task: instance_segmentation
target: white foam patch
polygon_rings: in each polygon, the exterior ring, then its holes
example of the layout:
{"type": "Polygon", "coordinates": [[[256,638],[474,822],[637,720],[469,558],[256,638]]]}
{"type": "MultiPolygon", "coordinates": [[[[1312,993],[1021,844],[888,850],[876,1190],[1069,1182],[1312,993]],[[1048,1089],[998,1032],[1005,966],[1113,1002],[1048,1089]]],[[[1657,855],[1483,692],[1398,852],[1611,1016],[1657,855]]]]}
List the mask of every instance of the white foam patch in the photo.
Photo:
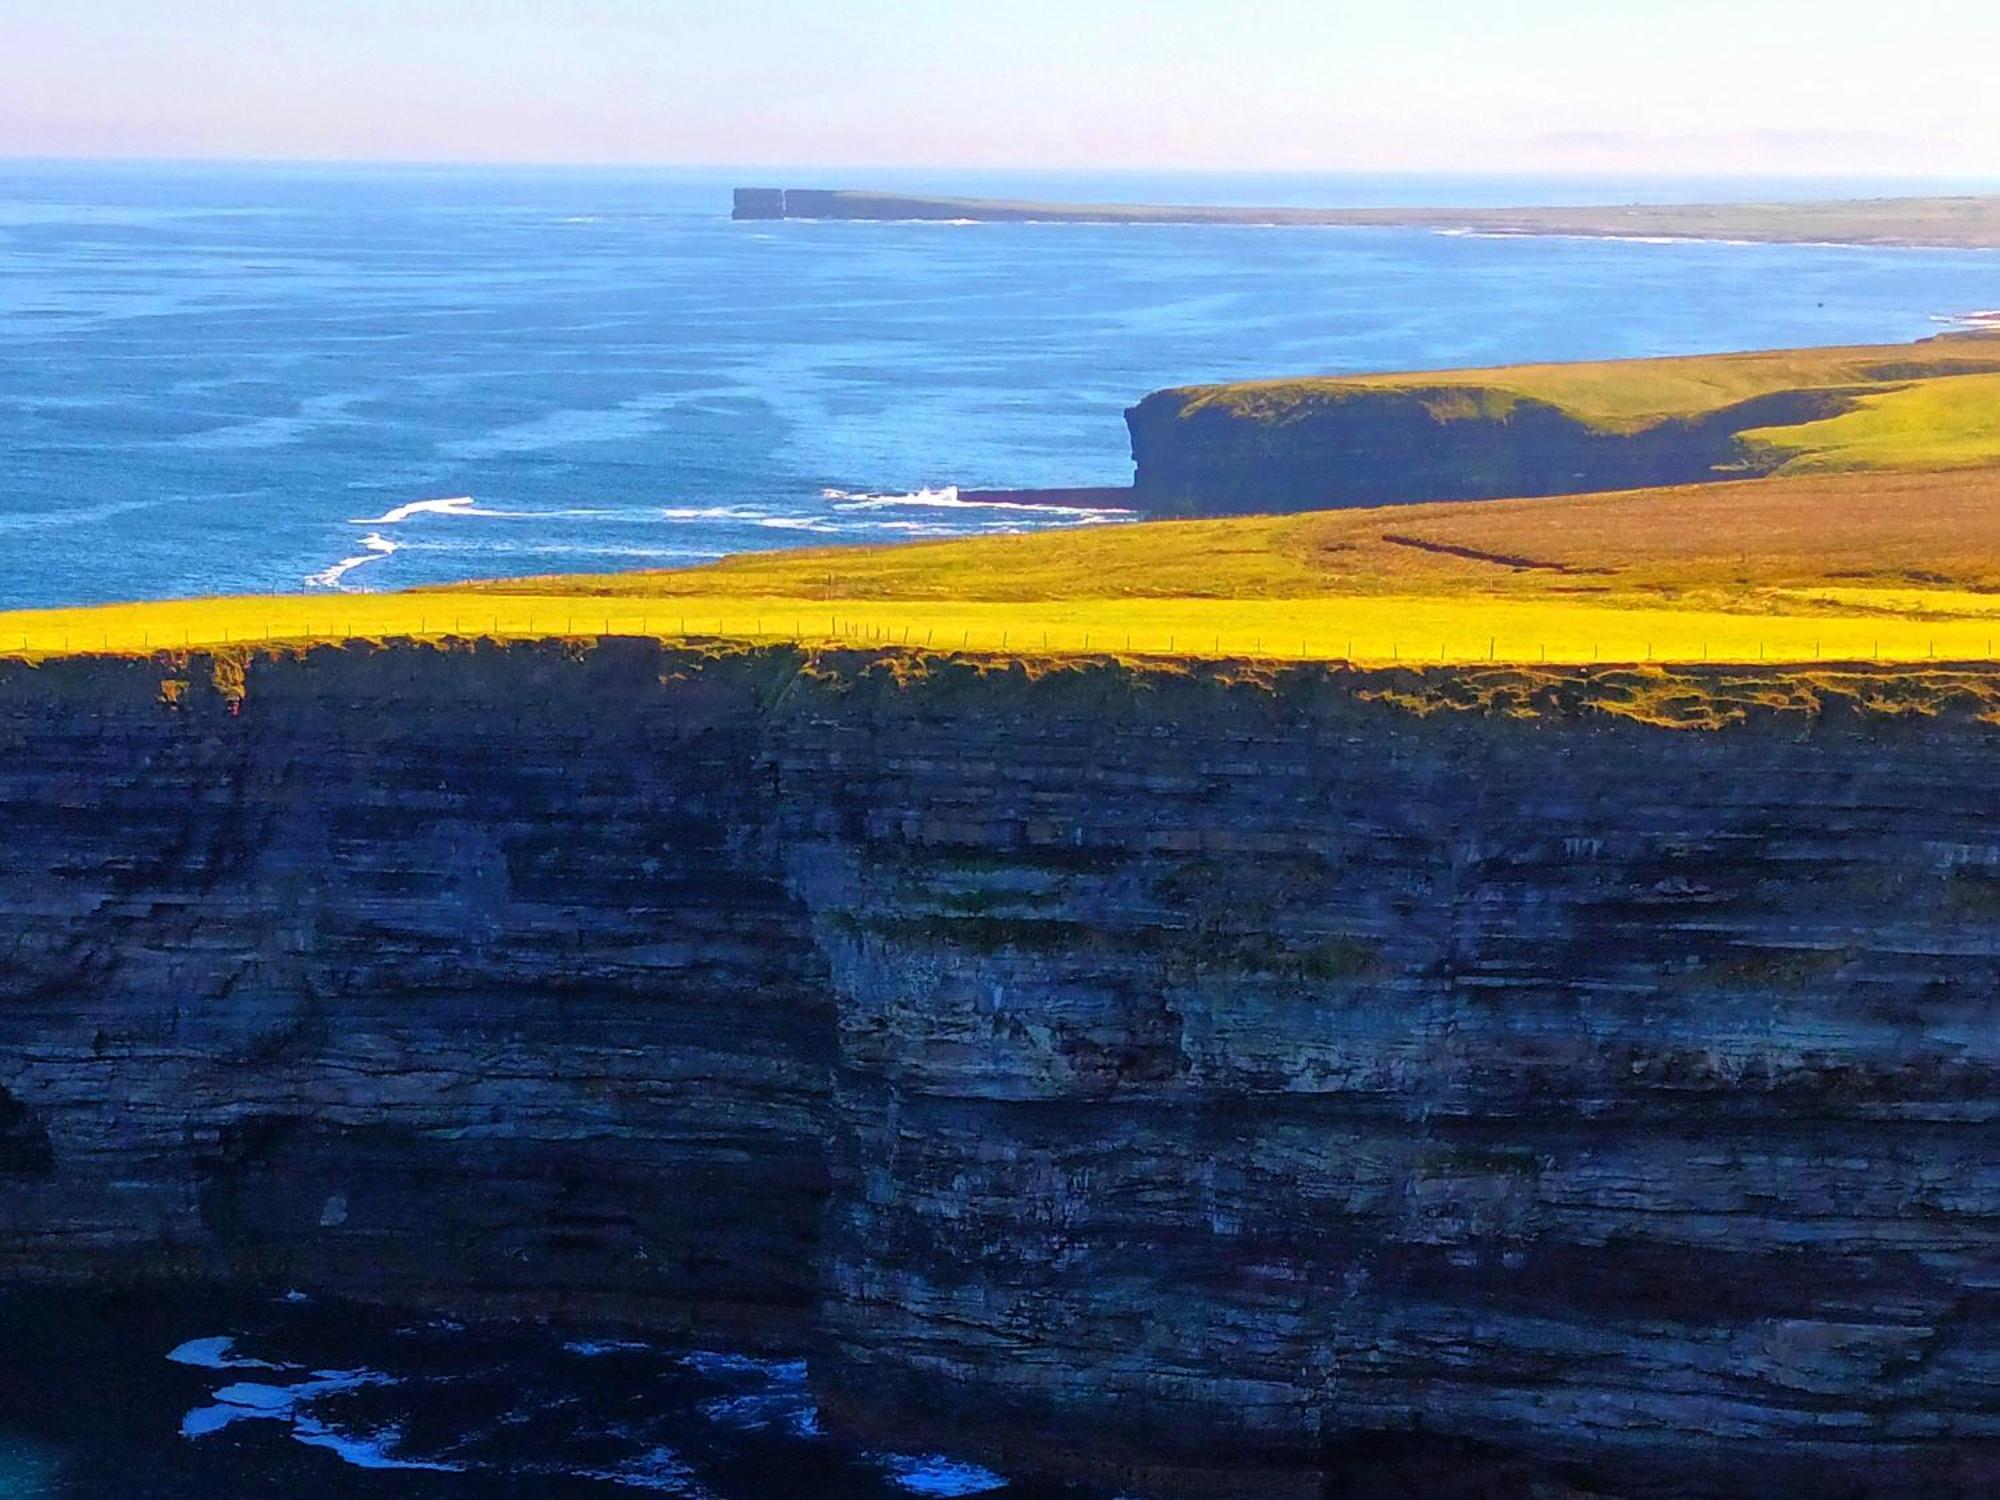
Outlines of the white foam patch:
{"type": "Polygon", "coordinates": [[[388,1427],[364,1436],[342,1433],[310,1415],[301,1415],[294,1420],[292,1437],[301,1444],[331,1450],[352,1467],[374,1470],[408,1470],[438,1472],[462,1472],[462,1466],[438,1461],[423,1461],[398,1457],[393,1451],[401,1439],[400,1428],[388,1427]]]}
{"type": "Polygon", "coordinates": [[[564,1343],[562,1347],[566,1352],[580,1357],[593,1358],[624,1352],[643,1352],[651,1347],[644,1342],[627,1340],[576,1340],[564,1343]]]}
{"type": "Polygon", "coordinates": [[[816,1436],[819,1430],[817,1408],[799,1391],[781,1391],[719,1398],[702,1403],[698,1409],[704,1418],[719,1425],[746,1432],[764,1431],[778,1425],[803,1436],[816,1436]]]}
{"type": "Polygon", "coordinates": [[[956,1497],[986,1493],[1005,1488],[1010,1484],[1006,1478],[980,1466],[941,1455],[890,1455],[882,1455],[880,1461],[895,1484],[909,1493],[929,1496],[956,1497]]]}
{"type": "MultiPolygon", "coordinates": [[[[289,1425],[291,1438],[305,1445],[326,1449],[356,1468],[460,1472],[460,1465],[401,1457],[395,1451],[402,1433],[394,1426],[360,1434],[342,1431],[311,1410],[314,1403],[327,1396],[394,1383],[392,1377],[370,1370],[319,1370],[309,1378],[288,1385],[243,1381],[223,1385],[213,1393],[213,1404],[186,1412],[179,1427],[183,1438],[192,1440],[208,1436],[241,1421],[280,1421],[289,1425]]],[[[238,1361],[229,1354],[230,1339],[203,1339],[184,1344],[170,1354],[177,1362],[211,1368],[239,1368],[246,1364],[279,1369],[259,1361],[238,1361]]]]}
{"type": "Polygon", "coordinates": [[[213,1370],[246,1369],[285,1370],[294,1367],[234,1354],[235,1339],[227,1335],[187,1340],[167,1353],[166,1358],[172,1363],[213,1370]]]}
{"type": "Polygon", "coordinates": [[[533,521],[575,519],[625,519],[629,513],[594,507],[576,507],[545,510],[509,510],[480,506],[471,495],[418,500],[394,507],[379,516],[349,518],[349,524],[369,527],[399,525],[422,516],[533,521]]]}
{"type": "Polygon", "coordinates": [[[706,1351],[695,1351],[683,1356],[679,1363],[706,1376],[753,1376],[776,1384],[788,1386],[803,1386],[807,1378],[808,1366],[804,1359],[769,1360],[741,1354],[706,1351]]]}
{"type": "Polygon", "coordinates": [[[895,507],[1023,512],[1051,516],[1086,517],[1105,517],[1131,515],[1132,510],[1116,507],[1091,507],[1011,501],[964,499],[955,485],[903,493],[872,493],[825,489],[821,495],[842,511],[867,510],[895,507]]]}
{"type": "Polygon", "coordinates": [[[474,498],[469,496],[417,500],[395,507],[380,516],[369,518],[352,518],[349,524],[373,526],[398,525],[418,515],[430,514],[447,515],[461,515],[478,514],[474,498]]]}
{"type": "Polygon", "coordinates": [[[756,508],[733,505],[719,505],[702,507],[666,507],[658,513],[666,520],[681,522],[712,520],[760,520],[766,518],[767,513],[756,508]]]}
{"type": "Polygon", "coordinates": [[[704,1497],[708,1493],[695,1483],[694,1470],[669,1448],[657,1447],[612,1468],[578,1471],[579,1476],[652,1492],[704,1497]]]}
{"type": "Polygon", "coordinates": [[[372,532],[362,539],[361,545],[365,550],[342,559],[325,569],[307,576],[304,581],[310,587],[335,588],[344,587],[343,580],[356,569],[371,563],[381,561],[401,549],[397,543],[372,532]]]}

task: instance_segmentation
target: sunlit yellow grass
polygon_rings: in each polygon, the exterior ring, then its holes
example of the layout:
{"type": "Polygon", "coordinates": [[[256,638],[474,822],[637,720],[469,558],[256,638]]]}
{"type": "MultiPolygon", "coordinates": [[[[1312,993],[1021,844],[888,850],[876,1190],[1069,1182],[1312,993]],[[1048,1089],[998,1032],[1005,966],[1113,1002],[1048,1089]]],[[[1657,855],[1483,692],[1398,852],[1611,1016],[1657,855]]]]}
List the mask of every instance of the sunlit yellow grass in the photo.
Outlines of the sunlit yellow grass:
{"type": "Polygon", "coordinates": [[[1628,607],[1555,600],[1385,595],[1275,600],[1071,600],[1012,602],[851,601],[693,594],[652,602],[628,596],[439,592],[340,597],[256,596],[0,614],[0,652],[29,657],[349,639],[488,637],[499,639],[624,636],[799,642],[809,645],[902,645],[1021,656],[1074,653],[1420,662],[1636,662],[1987,659],[2000,629],[1991,619],[1943,619],[1628,607]]]}

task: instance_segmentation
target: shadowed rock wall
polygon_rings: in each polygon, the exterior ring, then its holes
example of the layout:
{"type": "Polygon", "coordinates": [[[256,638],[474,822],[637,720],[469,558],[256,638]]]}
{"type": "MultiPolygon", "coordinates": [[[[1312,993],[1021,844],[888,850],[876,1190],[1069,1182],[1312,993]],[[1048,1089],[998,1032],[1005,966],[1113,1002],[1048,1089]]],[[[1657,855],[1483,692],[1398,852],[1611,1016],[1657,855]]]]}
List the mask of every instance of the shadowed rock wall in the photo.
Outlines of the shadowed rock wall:
{"type": "Polygon", "coordinates": [[[19,1277],[205,1275],[285,1281],[385,1298],[715,1329],[806,1346],[830,1414],[858,1430],[966,1444],[1020,1467],[1113,1474],[1164,1490],[1317,1494],[1360,1445],[1473,1443],[1575,1465],[1579,1481],[1661,1492],[1984,1493],[2000,1436],[1999,809],[1990,678],[1956,674],[1413,673],[975,669],[964,664],[679,653],[615,642],[596,649],[358,650],[250,662],[244,698],[228,665],[82,662],[0,670],[0,1091],[0,1272],[19,1277]],[[1693,694],[1720,729],[1668,729],[1647,706],[1693,694]]]}
{"type": "Polygon", "coordinates": [[[1801,390],[1761,397],[1694,418],[1671,419],[1630,434],[1593,427],[1548,402],[1509,398],[1487,411],[1494,398],[1461,388],[1335,390],[1292,397],[1281,412],[1201,402],[1199,391],[1171,390],[1150,394],[1126,413],[1135,463],[1134,504],[1157,515],[1203,515],[1277,512],[1418,502],[1576,494],[1759,477],[1771,471],[1783,457],[1753,453],[1736,439],[1745,430],[1817,420],[1843,411],[1852,393],[1801,390]]]}

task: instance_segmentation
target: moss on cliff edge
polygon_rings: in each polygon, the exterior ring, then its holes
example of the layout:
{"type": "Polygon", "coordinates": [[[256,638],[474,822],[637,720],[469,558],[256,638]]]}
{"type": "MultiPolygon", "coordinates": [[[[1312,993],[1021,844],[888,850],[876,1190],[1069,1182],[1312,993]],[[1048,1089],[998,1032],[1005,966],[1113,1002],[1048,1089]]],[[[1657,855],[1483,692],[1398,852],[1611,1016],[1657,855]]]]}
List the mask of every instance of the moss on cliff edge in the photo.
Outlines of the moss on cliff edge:
{"type": "MultiPolygon", "coordinates": [[[[1076,723],[1232,722],[1249,734],[1304,720],[1388,711],[1416,719],[1495,718],[1521,722],[1626,724],[1676,730],[1708,730],[1747,725],[1797,729],[1863,722],[1954,722],[2000,726],[2000,665],[1654,666],[1426,666],[1370,668],[1338,663],[1225,660],[1162,661],[1111,654],[1060,658],[738,643],[685,647],[655,641],[426,641],[403,639],[343,646],[164,653],[145,658],[72,657],[39,663],[0,658],[0,693],[30,681],[85,700],[199,715],[235,712],[254,726],[263,699],[334,694],[360,713],[443,696],[473,705],[532,686],[563,697],[600,695],[607,711],[639,694],[681,692],[687,710],[811,717],[833,711],[887,719],[1028,709],[1043,718],[1076,723]]],[[[1090,867],[1091,854],[1068,846],[1064,829],[1053,827],[1026,836],[1045,845],[1047,867],[1057,872],[1090,867]]],[[[976,840],[951,858],[976,872],[982,856],[976,840]]],[[[939,850],[956,847],[946,829],[939,850]]]]}

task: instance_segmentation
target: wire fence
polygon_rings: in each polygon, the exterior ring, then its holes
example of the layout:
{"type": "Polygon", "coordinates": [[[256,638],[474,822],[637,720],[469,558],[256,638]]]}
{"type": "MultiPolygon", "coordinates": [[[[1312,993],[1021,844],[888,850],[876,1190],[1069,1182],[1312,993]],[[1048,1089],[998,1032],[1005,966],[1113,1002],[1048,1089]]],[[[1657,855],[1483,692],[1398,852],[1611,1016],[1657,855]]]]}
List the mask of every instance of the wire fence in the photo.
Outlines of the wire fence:
{"type": "Polygon", "coordinates": [[[987,655],[1113,655],[1333,661],[1363,664],[1554,664],[1992,661],[2000,632],[1991,622],[1708,615],[1679,617],[1668,611],[1566,611],[1561,632],[1534,636],[1494,629],[1428,633],[1421,618],[1306,619],[1224,605],[1210,617],[1121,624],[1115,607],[1040,614],[1028,606],[944,607],[903,604],[827,610],[686,609],[510,599],[491,608],[438,609],[403,605],[393,596],[371,596],[367,610],[334,613],[309,602],[211,601],[198,610],[167,605],[15,616],[19,630],[0,622],[0,648],[28,656],[242,648],[296,648],[404,638],[440,642],[645,638],[666,642],[919,650],[987,655]]]}

